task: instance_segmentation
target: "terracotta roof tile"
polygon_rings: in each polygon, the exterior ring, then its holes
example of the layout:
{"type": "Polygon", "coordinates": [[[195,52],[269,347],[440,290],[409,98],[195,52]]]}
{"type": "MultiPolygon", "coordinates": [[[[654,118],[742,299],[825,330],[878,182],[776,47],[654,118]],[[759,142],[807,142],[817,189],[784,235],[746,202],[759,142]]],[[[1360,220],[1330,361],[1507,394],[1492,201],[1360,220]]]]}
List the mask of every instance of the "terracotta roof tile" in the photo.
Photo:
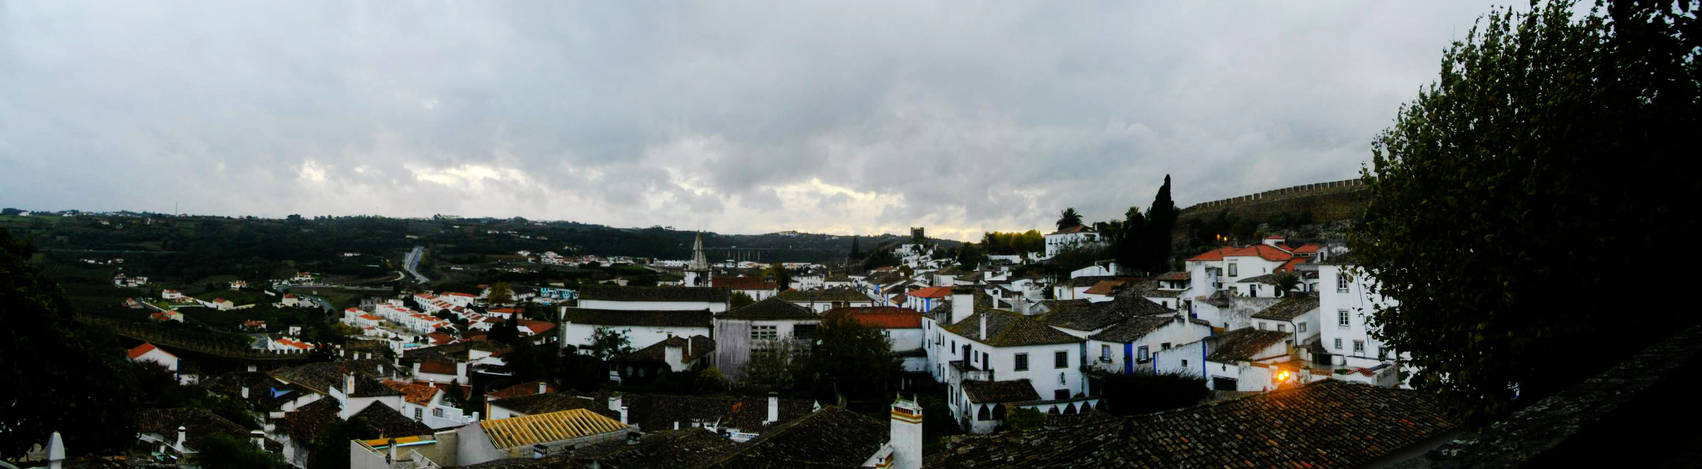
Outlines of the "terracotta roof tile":
{"type": "Polygon", "coordinates": [[[829,310],[823,314],[824,319],[841,315],[849,315],[860,324],[865,326],[883,329],[909,329],[920,328],[922,314],[908,308],[894,307],[842,307],[829,310]]]}

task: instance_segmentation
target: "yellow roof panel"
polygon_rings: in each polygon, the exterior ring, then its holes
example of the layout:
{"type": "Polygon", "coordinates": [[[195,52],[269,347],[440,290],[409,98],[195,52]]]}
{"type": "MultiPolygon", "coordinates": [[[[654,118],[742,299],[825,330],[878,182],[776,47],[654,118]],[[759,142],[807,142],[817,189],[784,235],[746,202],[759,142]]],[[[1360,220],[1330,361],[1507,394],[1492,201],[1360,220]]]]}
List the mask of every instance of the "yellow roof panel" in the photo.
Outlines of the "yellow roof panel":
{"type": "Polygon", "coordinates": [[[479,423],[496,448],[501,449],[573,439],[595,434],[619,431],[627,426],[617,421],[585,409],[573,409],[564,411],[496,420],[486,420],[479,423]]]}

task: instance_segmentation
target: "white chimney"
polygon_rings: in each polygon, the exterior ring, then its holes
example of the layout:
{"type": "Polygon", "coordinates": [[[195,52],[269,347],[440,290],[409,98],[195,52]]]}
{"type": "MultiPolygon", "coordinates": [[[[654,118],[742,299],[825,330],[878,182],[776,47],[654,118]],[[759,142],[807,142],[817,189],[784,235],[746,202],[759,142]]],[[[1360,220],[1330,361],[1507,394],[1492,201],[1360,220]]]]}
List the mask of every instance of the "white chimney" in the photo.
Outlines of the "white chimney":
{"type": "Polygon", "coordinates": [[[412,375],[417,379],[421,371],[421,366],[420,362],[414,362],[412,365],[412,375]]]}
{"type": "Polygon", "coordinates": [[[974,288],[970,286],[958,286],[951,289],[951,310],[950,323],[955,324],[971,316],[975,312],[974,303],[974,288]]]}
{"type": "Polygon", "coordinates": [[[387,452],[386,463],[392,463],[396,460],[397,454],[396,455],[397,442],[394,438],[390,438],[387,443],[387,452]]]}
{"type": "MultiPolygon", "coordinates": [[[[612,394],[608,399],[608,409],[614,412],[618,412],[620,416],[620,422],[623,424],[628,424],[628,410],[623,404],[623,397],[619,394],[612,394]]],[[[675,425],[677,430],[678,424],[676,420],[675,425]]]]}
{"type": "Polygon", "coordinates": [[[51,434],[47,449],[47,457],[49,461],[49,469],[61,469],[63,466],[63,462],[66,458],[65,449],[62,436],[56,431],[51,434]]]}
{"type": "Polygon", "coordinates": [[[457,379],[463,382],[468,382],[468,363],[464,362],[456,362],[456,367],[457,379]]]}
{"type": "Polygon", "coordinates": [[[257,366],[251,364],[246,367],[247,372],[256,372],[257,370],[257,366]]]}
{"type": "Polygon", "coordinates": [[[547,386],[546,382],[539,380],[537,386],[537,394],[543,394],[547,393],[547,386]]]}
{"type": "Polygon", "coordinates": [[[176,443],[176,449],[181,452],[183,449],[186,441],[187,433],[186,427],[180,425],[178,428],[178,433],[176,443]]]}
{"type": "Polygon", "coordinates": [[[260,450],[265,451],[264,436],[264,432],[260,430],[252,430],[250,433],[251,439],[260,450]]]}
{"type": "Polygon", "coordinates": [[[922,467],[922,427],[923,411],[921,406],[913,400],[906,400],[899,396],[891,406],[891,413],[889,443],[893,450],[893,463],[891,467],[895,469],[916,469],[922,467]]]}
{"type": "Polygon", "coordinates": [[[988,342],[987,331],[987,316],[983,314],[979,316],[979,337],[980,341],[984,342],[988,342]]]}
{"type": "Polygon", "coordinates": [[[777,393],[770,392],[768,397],[767,418],[764,423],[773,423],[778,421],[779,417],[779,399],[777,393]]]}
{"type": "Polygon", "coordinates": [[[240,394],[243,399],[249,399],[249,388],[246,386],[241,386],[240,390],[240,394]]]}
{"type": "Polygon", "coordinates": [[[355,388],[355,377],[353,373],[345,373],[344,390],[345,398],[351,397],[355,388]]]}

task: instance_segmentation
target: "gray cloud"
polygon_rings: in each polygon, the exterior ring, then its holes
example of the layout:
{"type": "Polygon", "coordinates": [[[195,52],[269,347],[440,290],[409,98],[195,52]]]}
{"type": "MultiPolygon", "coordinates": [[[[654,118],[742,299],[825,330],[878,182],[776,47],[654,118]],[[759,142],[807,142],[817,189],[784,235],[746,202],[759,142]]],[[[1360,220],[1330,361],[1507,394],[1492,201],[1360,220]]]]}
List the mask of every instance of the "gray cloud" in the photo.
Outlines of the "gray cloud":
{"type": "Polygon", "coordinates": [[[667,4],[526,2],[419,4],[323,2],[226,3],[6,2],[0,13],[0,204],[30,208],[170,210],[223,214],[462,214],[575,220],[624,226],[670,225],[738,233],[793,229],[846,233],[897,232],[906,226],[927,225],[936,233],[969,238],[981,230],[1042,228],[1066,205],[1100,220],[1147,203],[1165,173],[1176,176],[1176,198],[1184,204],[1293,184],[1351,177],[1367,157],[1370,140],[1435,72],[1442,48],[1462,35],[1489,5],[1465,2],[1246,4],[1199,3],[892,3],[722,2],[667,4]]]}

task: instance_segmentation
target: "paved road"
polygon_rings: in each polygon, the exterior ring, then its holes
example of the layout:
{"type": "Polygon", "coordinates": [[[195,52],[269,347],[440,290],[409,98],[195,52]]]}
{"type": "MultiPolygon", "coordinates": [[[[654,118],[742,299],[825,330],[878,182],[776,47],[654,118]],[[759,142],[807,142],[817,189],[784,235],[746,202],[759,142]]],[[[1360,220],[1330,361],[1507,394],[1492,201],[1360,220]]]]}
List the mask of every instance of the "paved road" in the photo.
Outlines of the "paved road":
{"type": "Polygon", "coordinates": [[[429,282],[429,279],[419,273],[416,269],[423,255],[424,250],[423,246],[415,246],[409,253],[405,255],[404,268],[407,272],[415,278],[415,282],[423,284],[429,282]]]}

